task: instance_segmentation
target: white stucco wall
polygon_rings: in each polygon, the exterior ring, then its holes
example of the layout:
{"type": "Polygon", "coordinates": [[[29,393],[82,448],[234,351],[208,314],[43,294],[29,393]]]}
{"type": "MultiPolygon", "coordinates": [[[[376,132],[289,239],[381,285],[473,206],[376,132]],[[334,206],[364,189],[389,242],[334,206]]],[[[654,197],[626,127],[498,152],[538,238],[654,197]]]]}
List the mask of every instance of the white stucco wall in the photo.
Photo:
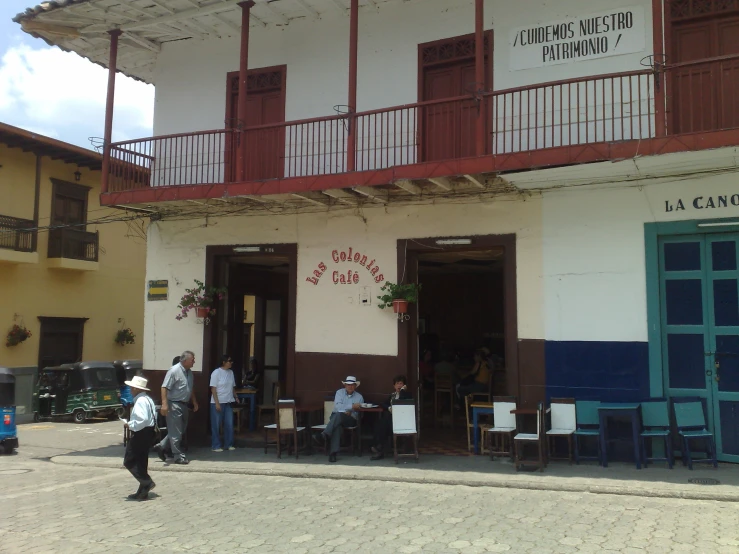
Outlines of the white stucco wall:
{"type": "MultiPolygon", "coordinates": [[[[485,30],[494,29],[494,86],[496,90],[556,80],[643,69],[639,60],[652,53],[652,21],[650,0],[576,0],[505,2],[485,0],[485,30]],[[568,18],[634,6],[644,9],[644,49],[627,54],[518,71],[511,70],[510,30],[518,27],[554,23],[568,18]]],[[[425,0],[421,2],[400,2],[384,4],[379,11],[362,10],[360,20],[358,66],[358,107],[360,111],[418,102],[418,44],[474,32],[474,0],[425,0]]],[[[287,64],[286,120],[334,115],[333,106],[347,103],[348,75],[348,19],[335,10],[329,10],[318,20],[294,21],[283,27],[251,28],[249,66],[255,68],[287,64]]],[[[236,38],[219,40],[190,40],[164,44],[158,59],[156,72],[155,135],[224,128],[227,72],[239,70],[239,42],[236,38]]]]}
{"type": "Polygon", "coordinates": [[[169,301],[147,302],[145,315],[144,364],[150,368],[166,368],[172,358],[185,348],[192,349],[201,358],[203,328],[192,318],[176,321],[176,306],[185,289],[191,286],[194,279],[205,278],[205,245],[298,243],[298,266],[296,350],[306,352],[335,352],[355,354],[397,355],[397,321],[391,310],[378,310],[376,298],[381,285],[374,282],[367,270],[354,263],[332,263],[332,250],[360,252],[375,260],[386,280],[397,281],[397,242],[399,238],[517,233],[518,299],[519,337],[537,338],[543,335],[543,317],[541,231],[541,201],[535,197],[525,201],[511,198],[464,204],[442,204],[410,207],[362,209],[361,214],[349,211],[293,216],[230,217],[222,220],[210,219],[206,227],[200,220],[152,223],[147,250],[147,279],[169,279],[169,301]],[[348,271],[359,270],[360,283],[350,285],[335,285],[332,281],[333,270],[348,271]],[[321,261],[329,266],[317,285],[307,281],[321,261]],[[372,306],[362,306],[358,303],[361,286],[370,286],[372,306]]]}

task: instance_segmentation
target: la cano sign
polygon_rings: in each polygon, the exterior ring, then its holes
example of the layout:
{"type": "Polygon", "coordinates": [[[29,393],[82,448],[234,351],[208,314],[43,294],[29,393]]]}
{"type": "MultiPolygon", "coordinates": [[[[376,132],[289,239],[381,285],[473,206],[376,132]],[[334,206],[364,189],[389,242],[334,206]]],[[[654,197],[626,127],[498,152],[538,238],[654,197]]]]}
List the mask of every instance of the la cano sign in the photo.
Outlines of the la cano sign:
{"type": "MultiPolygon", "coordinates": [[[[331,278],[334,285],[344,285],[359,284],[363,276],[368,276],[376,283],[380,283],[385,280],[384,275],[380,272],[380,268],[375,259],[369,259],[368,256],[360,252],[354,251],[351,246],[346,250],[333,250],[331,253],[331,262],[341,267],[331,271],[331,278]],[[351,263],[351,268],[345,267],[351,263]]],[[[321,261],[313,271],[311,276],[307,277],[306,281],[314,285],[318,285],[322,277],[329,269],[326,263],[321,261]]]]}

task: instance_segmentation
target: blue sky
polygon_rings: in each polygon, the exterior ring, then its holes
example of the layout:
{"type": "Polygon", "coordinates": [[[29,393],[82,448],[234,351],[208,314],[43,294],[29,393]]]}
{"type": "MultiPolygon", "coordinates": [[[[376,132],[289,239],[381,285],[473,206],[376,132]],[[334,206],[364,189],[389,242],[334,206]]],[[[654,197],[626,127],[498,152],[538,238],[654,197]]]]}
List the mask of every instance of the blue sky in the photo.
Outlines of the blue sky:
{"type": "MultiPolygon", "coordinates": [[[[0,0],[0,121],[87,148],[92,148],[89,137],[102,137],[103,133],[107,78],[107,70],[72,53],[66,53],[26,34],[11,18],[43,0],[0,0]]],[[[117,74],[113,141],[150,136],[152,132],[154,91],[152,87],[117,74]]]]}

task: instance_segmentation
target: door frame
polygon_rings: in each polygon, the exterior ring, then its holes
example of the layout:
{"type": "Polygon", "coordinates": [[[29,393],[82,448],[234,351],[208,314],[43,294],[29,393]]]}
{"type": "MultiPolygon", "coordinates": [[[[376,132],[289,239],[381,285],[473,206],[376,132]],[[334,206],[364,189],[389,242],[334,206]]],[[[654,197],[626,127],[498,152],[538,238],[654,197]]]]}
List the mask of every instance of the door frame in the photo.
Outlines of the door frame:
{"type": "Polygon", "coordinates": [[[42,368],[43,339],[45,334],[62,333],[75,333],[77,336],[77,343],[76,347],[77,357],[77,362],[82,361],[84,338],[84,325],[89,318],[38,316],[40,323],[38,357],[37,365],[39,372],[42,368]]]}
{"type": "MultiPolygon", "coordinates": [[[[397,283],[410,283],[418,281],[418,266],[416,262],[419,254],[427,252],[465,252],[500,247],[504,249],[503,273],[504,283],[504,325],[505,363],[507,375],[507,394],[520,398],[521,382],[528,375],[522,375],[519,368],[517,308],[516,234],[502,234],[500,235],[469,236],[398,239],[397,244],[397,283]],[[436,241],[450,238],[463,238],[472,240],[470,245],[438,245],[436,241]]],[[[417,387],[418,373],[418,309],[409,309],[410,321],[398,324],[398,353],[399,369],[409,377],[409,385],[413,391],[417,387]]]]}
{"type": "MultiPolygon", "coordinates": [[[[681,235],[716,235],[728,232],[739,233],[739,219],[735,217],[722,218],[700,219],[682,221],[644,224],[645,246],[647,309],[650,397],[667,397],[668,388],[666,387],[663,357],[661,306],[659,238],[681,235]],[[702,227],[698,225],[721,223],[725,224],[718,227],[702,227]]],[[[722,442],[716,431],[721,427],[715,425],[717,399],[713,398],[713,392],[706,390],[712,399],[712,404],[706,406],[709,426],[713,429],[717,449],[722,442]]]]}

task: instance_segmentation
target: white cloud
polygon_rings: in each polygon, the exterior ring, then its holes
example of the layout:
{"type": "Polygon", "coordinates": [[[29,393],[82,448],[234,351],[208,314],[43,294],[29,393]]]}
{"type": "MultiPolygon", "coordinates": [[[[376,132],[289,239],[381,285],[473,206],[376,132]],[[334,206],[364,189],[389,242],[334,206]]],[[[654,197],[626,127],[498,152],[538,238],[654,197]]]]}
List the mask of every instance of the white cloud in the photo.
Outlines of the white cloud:
{"type": "MultiPolygon", "coordinates": [[[[0,121],[37,132],[87,148],[92,147],[87,137],[102,137],[107,87],[107,70],[74,54],[51,47],[36,49],[23,45],[17,45],[8,49],[0,59],[0,121]]],[[[117,74],[116,82],[113,141],[152,136],[154,87],[117,74]]]]}

